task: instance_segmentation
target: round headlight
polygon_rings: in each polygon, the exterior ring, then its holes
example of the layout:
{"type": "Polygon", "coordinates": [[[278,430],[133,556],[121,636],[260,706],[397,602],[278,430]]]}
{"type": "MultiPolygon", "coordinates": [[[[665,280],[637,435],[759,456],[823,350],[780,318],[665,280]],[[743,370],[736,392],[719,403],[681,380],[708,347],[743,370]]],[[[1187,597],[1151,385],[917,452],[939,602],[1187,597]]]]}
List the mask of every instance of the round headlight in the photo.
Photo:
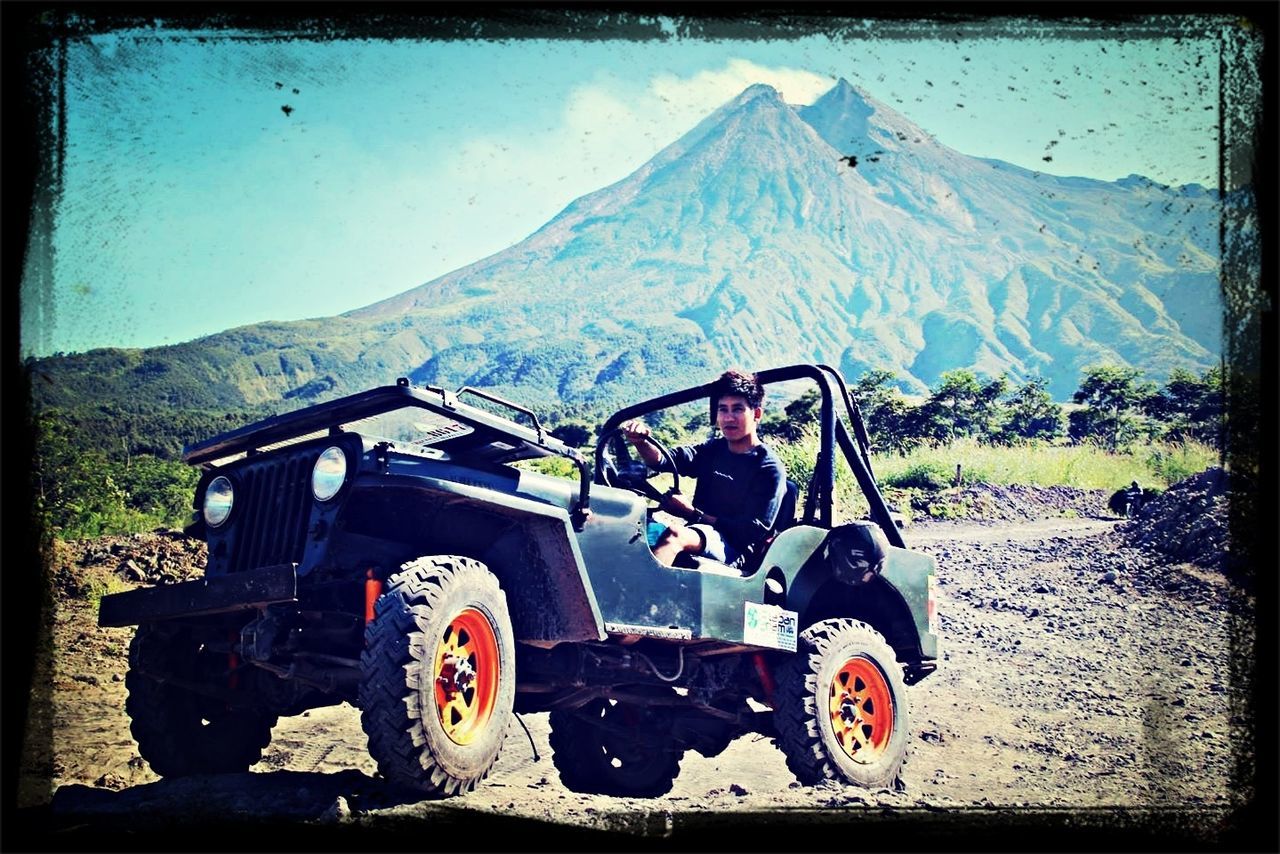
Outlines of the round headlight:
{"type": "Polygon", "coordinates": [[[316,500],[325,501],[334,497],[341,488],[346,478],[347,468],[347,459],[341,448],[335,446],[327,449],[320,455],[314,466],[312,476],[312,490],[316,500]]]}
{"type": "Polygon", "coordinates": [[[203,515],[206,523],[212,527],[217,527],[224,523],[230,515],[234,498],[234,493],[230,480],[224,476],[218,476],[212,480],[206,488],[203,507],[203,515]]]}

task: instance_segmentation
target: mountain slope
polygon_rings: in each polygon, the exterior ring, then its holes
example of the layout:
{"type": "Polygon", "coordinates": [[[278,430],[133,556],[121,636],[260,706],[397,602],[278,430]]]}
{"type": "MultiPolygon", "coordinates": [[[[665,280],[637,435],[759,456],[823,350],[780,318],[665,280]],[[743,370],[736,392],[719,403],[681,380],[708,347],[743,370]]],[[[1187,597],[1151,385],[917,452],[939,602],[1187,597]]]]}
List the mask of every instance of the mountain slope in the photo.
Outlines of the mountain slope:
{"type": "Polygon", "coordinates": [[[1049,176],[953,152],[901,116],[843,82],[812,106],[794,110],[766,86],[753,86],[626,180],[577,201],[521,245],[349,316],[363,318],[397,315],[483,293],[514,313],[554,318],[553,333],[574,338],[597,313],[625,326],[685,331],[708,345],[700,351],[713,361],[754,364],[805,359],[838,362],[853,374],[870,367],[892,368],[918,390],[949,368],[971,367],[988,374],[1046,375],[1059,396],[1074,389],[1080,367],[1099,360],[1138,364],[1160,375],[1175,365],[1207,366],[1221,348],[1216,271],[1217,203],[1213,195],[1194,187],[1174,192],[1140,180],[1115,183],[1049,176]],[[858,156],[856,169],[840,158],[858,156]]]}
{"type": "Polygon", "coordinates": [[[336,318],[253,326],[134,356],[91,354],[40,363],[67,394],[87,392],[100,371],[133,394],[184,400],[203,382],[218,401],[314,400],[406,375],[420,383],[487,386],[538,403],[610,403],[704,379],[730,364],[758,366],[814,360],[835,364],[854,377],[870,367],[893,370],[908,389],[921,391],[947,370],[966,367],[991,376],[1007,371],[1015,381],[1042,374],[1060,399],[1076,388],[1081,367],[1101,361],[1135,365],[1158,377],[1177,365],[1201,370],[1216,362],[1221,338],[1217,272],[1218,198],[1198,187],[1164,188],[1136,176],[1117,183],[1050,176],[948,150],[904,117],[842,81],[811,107],[792,108],[769,86],[753,85],[624,180],[578,199],[523,242],[426,284],[336,318]]]}

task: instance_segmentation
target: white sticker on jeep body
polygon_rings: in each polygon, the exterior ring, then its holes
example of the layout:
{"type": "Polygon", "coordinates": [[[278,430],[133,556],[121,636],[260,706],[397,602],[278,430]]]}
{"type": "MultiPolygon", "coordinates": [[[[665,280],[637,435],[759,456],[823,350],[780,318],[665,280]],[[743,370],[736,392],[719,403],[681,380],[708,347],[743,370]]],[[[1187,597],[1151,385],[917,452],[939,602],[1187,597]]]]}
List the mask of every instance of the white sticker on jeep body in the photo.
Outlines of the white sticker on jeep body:
{"type": "Polygon", "coordinates": [[[797,649],[798,613],[775,606],[746,602],[745,607],[743,641],[748,644],[773,648],[793,652],[797,649]]]}

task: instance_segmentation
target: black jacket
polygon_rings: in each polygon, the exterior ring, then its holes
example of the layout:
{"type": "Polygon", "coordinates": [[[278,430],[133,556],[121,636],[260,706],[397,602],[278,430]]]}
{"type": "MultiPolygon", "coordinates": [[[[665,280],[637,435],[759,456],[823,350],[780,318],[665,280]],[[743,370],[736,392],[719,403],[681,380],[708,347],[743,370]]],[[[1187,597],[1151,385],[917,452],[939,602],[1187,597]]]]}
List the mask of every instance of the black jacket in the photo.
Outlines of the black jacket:
{"type": "Polygon", "coordinates": [[[679,474],[698,479],[692,502],[697,509],[716,518],[715,527],[736,550],[744,552],[764,538],[774,523],[786,489],[785,470],[780,460],[765,444],[758,445],[746,454],[732,453],[725,438],[717,438],[695,446],[681,446],[671,450],[679,474]]]}

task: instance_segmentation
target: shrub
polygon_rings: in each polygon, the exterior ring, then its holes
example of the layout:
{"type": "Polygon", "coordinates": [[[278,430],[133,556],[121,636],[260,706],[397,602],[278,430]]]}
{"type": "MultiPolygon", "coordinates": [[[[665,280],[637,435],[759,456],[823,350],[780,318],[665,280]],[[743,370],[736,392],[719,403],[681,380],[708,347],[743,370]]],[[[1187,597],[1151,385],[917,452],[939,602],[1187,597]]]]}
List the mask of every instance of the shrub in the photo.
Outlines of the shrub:
{"type": "Polygon", "coordinates": [[[1142,462],[1152,472],[1167,486],[1221,463],[1220,454],[1210,446],[1193,440],[1168,444],[1155,444],[1141,450],[1142,462]]]}
{"type": "Polygon", "coordinates": [[[914,465],[902,472],[886,476],[883,480],[885,485],[903,489],[910,488],[931,491],[937,491],[947,488],[951,484],[954,474],[947,465],[936,461],[931,461],[914,465]]]}

